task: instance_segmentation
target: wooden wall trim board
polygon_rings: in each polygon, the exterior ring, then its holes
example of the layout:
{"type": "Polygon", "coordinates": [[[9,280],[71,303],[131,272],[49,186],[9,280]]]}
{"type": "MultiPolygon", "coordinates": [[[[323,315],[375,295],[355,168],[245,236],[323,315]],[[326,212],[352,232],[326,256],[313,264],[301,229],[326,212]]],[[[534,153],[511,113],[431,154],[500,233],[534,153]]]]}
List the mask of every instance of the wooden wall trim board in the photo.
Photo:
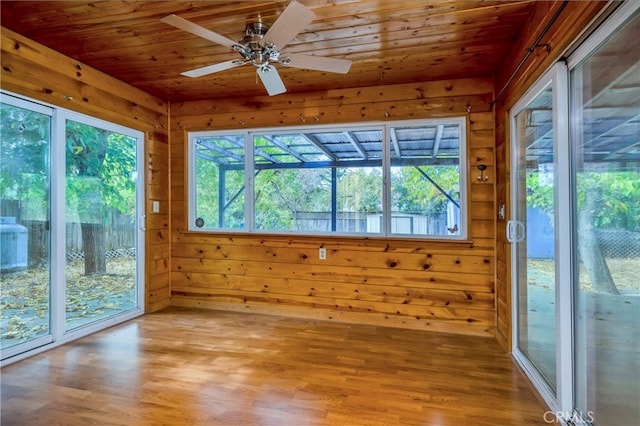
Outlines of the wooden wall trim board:
{"type": "Polygon", "coordinates": [[[145,270],[145,312],[152,312],[169,305],[169,262],[170,258],[169,209],[168,187],[169,183],[168,107],[165,102],[146,93],[31,40],[2,27],[1,32],[1,55],[2,67],[0,85],[2,89],[50,104],[92,116],[141,131],[145,134],[145,193],[147,217],[147,240],[145,244],[146,261],[145,270]],[[151,199],[160,200],[160,214],[151,213],[151,199]]]}
{"type": "MultiPolygon", "coordinates": [[[[529,87],[549,68],[562,57],[575,39],[584,32],[609,2],[603,1],[593,1],[581,2],[569,1],[566,6],[540,43],[549,45],[549,49],[537,48],[512,80],[495,106],[495,150],[497,159],[496,190],[496,203],[506,205],[506,217],[509,218],[511,213],[510,198],[510,163],[511,159],[509,114],[511,108],[524,94],[529,87]]],[[[496,223],[497,228],[496,241],[496,336],[499,342],[506,350],[511,351],[512,346],[511,273],[511,246],[506,239],[505,220],[498,219],[496,223]]],[[[496,91],[501,90],[526,52],[560,6],[561,0],[551,2],[536,2],[528,20],[503,67],[501,73],[496,76],[496,91]]]]}
{"type": "Polygon", "coordinates": [[[489,336],[495,336],[495,223],[494,182],[495,164],[493,127],[494,118],[489,106],[493,95],[493,78],[475,78],[405,84],[268,97],[229,99],[215,102],[199,101],[172,104],[170,123],[172,216],[171,304],[288,315],[455,333],[489,336]],[[461,242],[390,238],[362,238],[200,233],[186,231],[186,143],[188,131],[217,130],[367,122],[461,116],[467,118],[469,241],[461,242]],[[476,165],[487,164],[488,182],[478,182],[476,165]],[[327,261],[317,260],[319,246],[327,249],[327,261]]]}

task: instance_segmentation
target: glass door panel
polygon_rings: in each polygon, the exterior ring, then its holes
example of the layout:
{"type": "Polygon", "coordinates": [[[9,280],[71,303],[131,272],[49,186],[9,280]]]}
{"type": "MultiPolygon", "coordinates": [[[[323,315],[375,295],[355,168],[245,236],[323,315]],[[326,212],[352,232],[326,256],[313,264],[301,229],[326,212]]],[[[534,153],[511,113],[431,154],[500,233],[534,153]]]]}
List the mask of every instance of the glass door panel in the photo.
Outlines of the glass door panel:
{"type": "Polygon", "coordinates": [[[575,120],[572,139],[575,155],[574,180],[574,197],[577,276],[575,283],[575,336],[576,406],[582,417],[598,425],[631,425],[640,422],[640,281],[637,273],[640,268],[640,58],[638,54],[640,47],[640,16],[637,12],[625,25],[571,71],[572,112],[575,120]]]}
{"type": "Polygon", "coordinates": [[[555,217],[554,136],[553,113],[553,89],[550,83],[522,108],[515,117],[516,141],[515,190],[514,204],[516,219],[525,229],[524,240],[514,246],[514,265],[517,300],[517,347],[554,391],[556,386],[556,268],[554,215],[555,217]]]}
{"type": "Polygon", "coordinates": [[[0,343],[3,359],[51,341],[50,330],[50,182],[51,112],[48,108],[22,101],[9,101],[10,97],[3,96],[0,108],[0,139],[1,143],[0,162],[0,274],[1,283],[0,304],[0,343]]]}
{"type": "Polygon", "coordinates": [[[66,258],[65,273],[66,291],[65,296],[66,314],[65,330],[71,330],[138,307],[136,249],[137,245],[136,208],[136,153],[137,139],[87,124],[68,120],[66,124],[66,258]]]}

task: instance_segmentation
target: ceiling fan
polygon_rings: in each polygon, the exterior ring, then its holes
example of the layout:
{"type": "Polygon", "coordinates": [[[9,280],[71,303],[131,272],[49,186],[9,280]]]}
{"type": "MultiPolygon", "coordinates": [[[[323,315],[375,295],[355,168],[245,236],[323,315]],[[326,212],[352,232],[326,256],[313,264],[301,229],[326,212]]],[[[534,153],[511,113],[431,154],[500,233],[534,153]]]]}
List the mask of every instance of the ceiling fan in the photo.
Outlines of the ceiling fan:
{"type": "Polygon", "coordinates": [[[310,10],[296,1],[292,1],[271,27],[261,22],[253,23],[247,26],[244,37],[238,42],[193,23],[176,15],[168,15],[160,20],[165,23],[204,38],[215,43],[230,47],[241,55],[242,59],[235,59],[187,71],[180,74],[190,77],[198,77],[222,71],[250,63],[256,67],[256,72],[270,96],[286,92],[286,88],[274,64],[279,64],[291,67],[338,73],[347,73],[351,65],[350,60],[293,53],[282,55],[280,50],[295,38],[299,32],[315,19],[315,14],[310,10]]]}

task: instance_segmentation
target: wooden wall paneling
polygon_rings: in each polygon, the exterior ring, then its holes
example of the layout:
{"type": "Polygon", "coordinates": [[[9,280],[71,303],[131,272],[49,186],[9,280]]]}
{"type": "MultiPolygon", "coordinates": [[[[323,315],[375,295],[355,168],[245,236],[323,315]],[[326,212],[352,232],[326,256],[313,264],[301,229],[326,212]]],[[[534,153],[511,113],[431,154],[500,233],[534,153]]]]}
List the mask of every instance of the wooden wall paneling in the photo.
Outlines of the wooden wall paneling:
{"type": "MultiPolygon", "coordinates": [[[[409,84],[394,84],[348,89],[336,89],[318,93],[288,94],[283,97],[256,97],[208,101],[181,102],[172,104],[172,116],[188,123],[190,115],[194,117],[194,123],[206,129],[212,127],[218,127],[222,129],[233,128],[219,120],[212,121],[219,115],[253,113],[267,110],[282,111],[291,109],[299,112],[315,108],[320,113],[326,108],[334,108],[344,105],[353,105],[404,102],[410,100],[417,100],[480,96],[492,93],[494,83],[492,77],[481,78],[433,81],[409,84]],[[212,122],[202,119],[209,114],[212,122]]],[[[488,105],[486,109],[473,109],[471,113],[475,116],[476,112],[489,111],[488,105]]],[[[268,126],[275,126],[279,125],[273,116],[268,126]]]]}
{"type": "Polygon", "coordinates": [[[476,285],[477,290],[457,289],[445,284],[440,285],[438,289],[430,282],[431,288],[417,285],[410,287],[383,285],[367,283],[356,284],[348,282],[338,286],[333,281],[316,281],[312,283],[303,279],[296,279],[273,277],[258,279],[248,275],[236,275],[209,273],[205,272],[191,273],[175,272],[172,284],[172,292],[184,294],[194,293],[205,294],[217,290],[230,290],[246,292],[271,294],[279,296],[283,294],[341,299],[346,301],[355,300],[456,308],[490,310],[493,304],[493,297],[490,291],[490,283],[484,283],[484,286],[476,285]]]}
{"type": "Polygon", "coordinates": [[[314,107],[321,108],[341,105],[401,101],[412,99],[436,98],[481,95],[493,92],[493,78],[484,78],[433,81],[410,84],[395,84],[348,89],[335,89],[319,93],[288,94],[284,97],[260,97],[207,101],[199,101],[172,103],[172,116],[177,117],[197,116],[202,123],[202,116],[208,114],[220,114],[236,112],[252,112],[256,110],[279,110],[291,108],[301,110],[306,107],[314,107]]]}
{"type": "Polygon", "coordinates": [[[440,241],[327,236],[321,237],[288,235],[203,233],[186,231],[186,172],[185,147],[188,131],[308,125],[459,116],[467,117],[468,159],[475,164],[485,163],[495,170],[493,135],[494,118],[488,106],[493,95],[492,78],[481,78],[430,82],[279,96],[179,103],[171,105],[171,230],[172,234],[171,305],[196,306],[222,309],[245,310],[467,334],[494,336],[496,323],[495,300],[495,270],[494,181],[472,182],[475,172],[469,174],[469,206],[470,241],[440,241]],[[318,260],[319,247],[327,248],[327,261],[318,260]]]}
{"type": "Polygon", "coordinates": [[[68,57],[2,27],[1,32],[1,46],[2,72],[0,82],[2,89],[141,131],[145,134],[144,166],[146,211],[147,215],[147,239],[145,243],[146,266],[145,301],[145,311],[150,312],[169,305],[169,265],[170,261],[169,220],[169,203],[168,184],[169,180],[168,125],[168,109],[165,102],[68,57]],[[152,215],[150,197],[161,201],[159,214],[152,215]]]}
{"type": "Polygon", "coordinates": [[[500,344],[508,351],[511,347],[511,323],[512,319],[511,312],[511,264],[510,260],[511,252],[511,246],[506,239],[506,224],[511,215],[509,199],[510,195],[510,151],[506,146],[509,141],[509,125],[508,112],[503,109],[501,105],[496,105],[496,126],[495,130],[496,138],[496,157],[497,161],[496,176],[496,206],[505,205],[505,219],[497,217],[496,222],[496,262],[497,266],[496,277],[496,337],[500,344]],[[501,119],[497,118],[497,114],[506,115],[501,119]]]}
{"type": "MultiPolygon", "coordinates": [[[[295,263],[302,268],[284,272],[284,276],[297,275],[294,278],[306,273],[319,277],[348,276],[351,281],[354,270],[359,270],[363,277],[370,273],[380,274],[377,278],[373,274],[371,279],[384,281],[395,280],[402,274],[412,275],[416,272],[420,272],[421,279],[429,279],[430,273],[442,272],[444,276],[465,274],[486,275],[492,272],[494,266],[490,256],[479,256],[455,254],[415,254],[405,253],[400,256],[390,256],[386,253],[380,253],[373,251],[350,251],[345,249],[331,248],[331,243],[325,243],[329,262],[318,260],[316,247],[301,252],[297,249],[279,248],[261,248],[254,246],[229,246],[211,251],[210,247],[188,244],[180,245],[180,251],[173,251],[172,255],[175,260],[177,270],[189,270],[188,266],[181,266],[181,262],[188,263],[194,261],[206,266],[208,260],[218,260],[217,264],[208,265],[211,270],[222,273],[232,267],[223,262],[232,260],[240,262],[237,266],[244,273],[249,273],[253,262],[290,265],[295,263]],[[318,272],[319,267],[322,271],[318,272]]],[[[281,271],[272,271],[275,275],[281,271]]]]}
{"type": "Polygon", "coordinates": [[[146,160],[146,174],[148,178],[147,187],[147,216],[146,220],[147,238],[146,268],[147,280],[147,311],[151,312],[156,311],[168,306],[170,301],[170,270],[171,256],[169,227],[170,223],[170,194],[169,190],[170,174],[168,133],[161,142],[148,144],[146,160]],[[158,202],[158,212],[153,211],[153,202],[158,202]]]}
{"type": "Polygon", "coordinates": [[[249,112],[240,111],[211,115],[204,123],[201,117],[195,116],[176,117],[175,125],[181,128],[195,130],[252,128],[286,126],[297,126],[314,123],[319,124],[329,124],[374,121],[445,117],[466,115],[469,107],[480,110],[488,109],[491,101],[491,94],[477,96],[445,98],[413,99],[395,102],[382,102],[355,104],[340,104],[332,106],[318,107],[290,108],[271,112],[271,116],[260,110],[249,112]]]}
{"type": "MultiPolygon", "coordinates": [[[[511,82],[495,105],[496,155],[498,159],[496,182],[496,203],[505,205],[507,220],[511,215],[510,196],[510,139],[509,112],[511,108],[524,94],[527,89],[556,61],[561,57],[573,41],[588,27],[590,23],[603,9],[608,2],[602,1],[591,1],[587,2],[569,2],[540,44],[548,44],[549,49],[537,48],[511,82]]],[[[496,301],[497,305],[497,329],[496,336],[501,345],[510,351],[512,347],[511,328],[512,317],[511,312],[511,245],[507,242],[504,230],[507,221],[498,219],[496,223],[497,231],[496,241],[498,246],[504,246],[497,253],[496,301]]],[[[496,91],[501,91],[518,64],[561,4],[561,0],[551,2],[536,2],[528,19],[496,79],[496,91]]]]}
{"type": "Polygon", "coordinates": [[[187,224],[187,214],[188,210],[187,201],[187,184],[188,180],[187,175],[186,149],[187,132],[183,129],[178,128],[174,126],[171,132],[171,152],[172,154],[170,159],[171,169],[170,180],[171,178],[171,207],[172,223],[181,225],[171,227],[172,239],[177,238],[184,230],[188,229],[187,224]]]}
{"type": "Polygon", "coordinates": [[[21,94],[72,110],[93,115],[100,114],[100,118],[136,128],[154,125],[166,127],[167,109],[164,102],[126,84],[112,78],[79,62],[67,57],[2,27],[2,72],[3,88],[10,91],[12,87],[19,89],[21,94]]]}
{"type": "MultiPolygon", "coordinates": [[[[539,43],[540,47],[547,44],[548,48],[544,47],[537,48],[511,82],[508,87],[499,100],[504,102],[504,106],[510,108],[539,77],[555,62],[562,56],[573,41],[588,27],[590,22],[601,12],[608,2],[595,0],[586,2],[567,2],[565,7],[554,24],[539,43]]],[[[538,36],[550,21],[553,15],[560,7],[563,1],[555,0],[551,2],[536,2],[526,24],[505,63],[496,77],[496,85],[497,91],[501,89],[538,36]]]]}
{"type": "Polygon", "coordinates": [[[484,201],[482,202],[471,202],[470,204],[469,213],[472,221],[475,220],[494,220],[494,207],[493,202],[489,201],[484,201]]]}

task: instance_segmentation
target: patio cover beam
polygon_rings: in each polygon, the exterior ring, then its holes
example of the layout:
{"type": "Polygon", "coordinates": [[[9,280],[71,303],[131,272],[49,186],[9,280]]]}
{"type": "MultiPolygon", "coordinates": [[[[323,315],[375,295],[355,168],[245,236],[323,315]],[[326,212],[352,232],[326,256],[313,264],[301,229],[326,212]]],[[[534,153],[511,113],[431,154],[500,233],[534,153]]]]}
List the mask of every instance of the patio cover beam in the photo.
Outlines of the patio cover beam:
{"type": "Polygon", "coordinates": [[[362,146],[357,140],[353,134],[353,132],[346,131],[342,133],[347,137],[349,141],[355,149],[360,155],[363,159],[368,160],[368,156],[365,150],[362,146]]]}
{"type": "Polygon", "coordinates": [[[433,148],[432,158],[436,158],[438,154],[443,133],[444,127],[445,126],[441,124],[437,126],[435,138],[433,148]]]}

